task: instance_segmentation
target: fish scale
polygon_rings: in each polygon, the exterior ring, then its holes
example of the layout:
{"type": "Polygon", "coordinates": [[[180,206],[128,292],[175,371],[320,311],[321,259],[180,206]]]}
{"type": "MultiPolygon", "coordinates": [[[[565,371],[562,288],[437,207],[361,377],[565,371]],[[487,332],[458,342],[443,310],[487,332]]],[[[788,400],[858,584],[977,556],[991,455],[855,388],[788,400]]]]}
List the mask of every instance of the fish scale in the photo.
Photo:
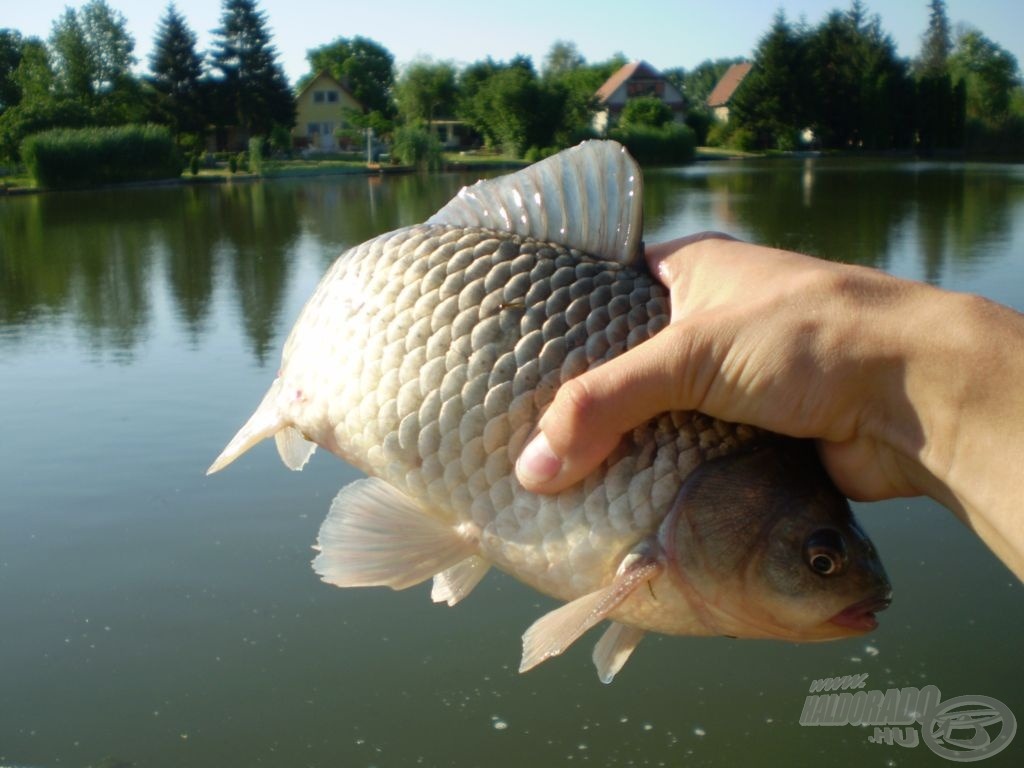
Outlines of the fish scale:
{"type": "Polygon", "coordinates": [[[319,444],[370,475],[340,490],[321,529],[314,567],[324,580],[342,587],[384,585],[400,590],[433,577],[432,599],[453,605],[467,596],[492,565],[566,604],[537,620],[523,636],[522,671],[560,652],[603,618],[613,622],[595,647],[593,659],[603,682],[611,681],[645,632],[825,640],[873,627],[873,611],[887,603],[888,584],[873,549],[811,450],[746,426],[722,422],[696,412],[666,412],[626,433],[604,463],[570,488],[549,496],[527,492],[516,479],[515,463],[545,410],[565,382],[643,343],[670,323],[668,293],[642,265],[640,169],[615,142],[589,142],[515,174],[467,188],[426,223],[387,233],[345,252],[325,274],[284,345],[280,371],[258,408],[209,469],[215,472],[270,435],[287,467],[301,469],[319,444]],[[813,568],[824,563],[847,576],[825,580],[813,568]]]}
{"type": "Polygon", "coordinates": [[[316,397],[331,404],[327,418],[309,420],[304,400],[292,400],[286,416],[313,442],[336,445],[367,473],[382,478],[449,521],[471,520],[481,531],[482,555],[535,588],[564,600],[599,587],[608,579],[609,566],[657,526],[684,477],[701,461],[734,450],[755,436],[749,428],[717,422],[694,412],[669,414],[634,432],[614,459],[579,486],[555,497],[526,493],[514,478],[514,461],[560,384],[649,338],[668,323],[668,293],[647,274],[568,249],[501,232],[434,226],[395,231],[350,250],[328,272],[285,346],[282,374],[284,389],[311,393],[324,381],[323,355],[333,359],[335,391],[318,391],[316,397]],[[380,298],[355,304],[335,299],[362,281],[364,294],[380,298]],[[300,331],[317,339],[334,339],[331,349],[302,344],[300,331]],[[340,333],[342,328],[361,328],[359,335],[340,333]]]}

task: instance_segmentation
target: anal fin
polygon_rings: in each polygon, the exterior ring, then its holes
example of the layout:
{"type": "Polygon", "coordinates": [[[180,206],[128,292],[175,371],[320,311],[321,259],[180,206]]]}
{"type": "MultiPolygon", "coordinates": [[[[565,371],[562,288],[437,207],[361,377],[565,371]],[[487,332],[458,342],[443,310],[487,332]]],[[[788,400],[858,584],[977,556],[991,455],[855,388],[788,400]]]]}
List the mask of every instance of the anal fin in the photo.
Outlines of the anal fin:
{"type": "Polygon", "coordinates": [[[598,673],[599,679],[606,684],[611,683],[614,677],[622,668],[631,654],[645,634],[644,630],[617,622],[613,621],[594,647],[592,658],[598,673]]]}
{"type": "Polygon", "coordinates": [[[473,534],[435,518],[412,499],[380,479],[371,478],[357,481],[346,486],[338,493],[319,532],[317,548],[321,550],[313,562],[314,569],[324,581],[342,587],[365,586],[388,586],[397,590],[412,586],[454,566],[477,553],[477,543],[473,534]]]}
{"type": "Polygon", "coordinates": [[[559,655],[584,633],[604,619],[636,589],[660,573],[662,566],[653,558],[646,554],[633,552],[625,559],[612,583],[606,587],[578,598],[543,616],[531,625],[523,636],[523,653],[519,671],[525,672],[551,657],[559,655]]]}
{"type": "Polygon", "coordinates": [[[469,594],[488,572],[490,564],[476,554],[439,573],[434,575],[431,599],[435,602],[445,602],[450,606],[454,606],[469,594]]]}

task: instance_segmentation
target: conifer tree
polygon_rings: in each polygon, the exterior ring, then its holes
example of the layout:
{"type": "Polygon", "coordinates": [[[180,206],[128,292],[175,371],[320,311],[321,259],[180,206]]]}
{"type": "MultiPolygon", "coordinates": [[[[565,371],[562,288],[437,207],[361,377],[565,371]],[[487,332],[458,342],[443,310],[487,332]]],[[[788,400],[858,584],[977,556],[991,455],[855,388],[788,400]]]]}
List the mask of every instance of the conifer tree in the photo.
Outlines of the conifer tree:
{"type": "Polygon", "coordinates": [[[233,121],[250,136],[268,135],[275,126],[291,127],[296,119],[293,95],[278,59],[278,52],[271,42],[265,14],[258,10],[255,0],[223,0],[221,26],[214,31],[216,38],[212,55],[212,66],[220,73],[222,106],[227,110],[227,119],[233,121]]]}
{"type": "Polygon", "coordinates": [[[917,63],[919,74],[926,76],[939,76],[947,73],[947,62],[953,46],[950,27],[945,0],[929,0],[929,25],[923,36],[921,54],[917,63]]]}
{"type": "Polygon", "coordinates": [[[154,46],[149,62],[151,74],[149,81],[158,95],[158,108],[168,122],[174,134],[201,132],[204,126],[201,79],[203,71],[202,57],[196,51],[197,38],[172,2],[160,21],[154,46]]]}

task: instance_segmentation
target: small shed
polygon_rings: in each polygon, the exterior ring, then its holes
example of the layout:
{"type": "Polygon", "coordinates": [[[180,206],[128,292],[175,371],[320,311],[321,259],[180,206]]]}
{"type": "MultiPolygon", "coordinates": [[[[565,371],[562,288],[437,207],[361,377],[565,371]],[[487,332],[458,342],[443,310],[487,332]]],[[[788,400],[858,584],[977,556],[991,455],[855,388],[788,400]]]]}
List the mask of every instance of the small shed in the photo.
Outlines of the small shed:
{"type": "Polygon", "coordinates": [[[615,123],[629,99],[652,96],[661,100],[670,107],[677,122],[683,122],[685,115],[685,101],[681,93],[656,69],[645,61],[634,61],[623,66],[606,81],[598,90],[595,95],[600,106],[593,123],[595,130],[603,134],[615,123]]]}

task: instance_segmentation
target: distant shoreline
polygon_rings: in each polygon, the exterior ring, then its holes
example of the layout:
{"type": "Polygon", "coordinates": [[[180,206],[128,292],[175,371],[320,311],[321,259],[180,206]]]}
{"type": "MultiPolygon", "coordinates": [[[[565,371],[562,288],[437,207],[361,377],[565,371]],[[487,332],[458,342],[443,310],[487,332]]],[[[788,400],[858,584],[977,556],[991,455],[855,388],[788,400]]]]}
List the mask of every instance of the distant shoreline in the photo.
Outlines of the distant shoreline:
{"type": "MultiPolygon", "coordinates": [[[[353,164],[321,167],[318,161],[286,161],[287,167],[278,169],[272,168],[260,175],[247,172],[232,172],[217,170],[192,176],[186,172],[179,177],[152,181],[130,182],[87,187],[51,188],[28,186],[0,186],[0,197],[38,194],[50,192],[166,187],[195,185],[248,183],[281,179],[314,178],[337,176],[378,176],[411,174],[417,172],[415,167],[406,165],[353,164]]],[[[762,152],[747,152],[725,148],[699,147],[692,163],[700,163],[762,159],[792,160],[797,159],[825,159],[902,160],[1023,164],[1024,156],[1011,156],[971,155],[963,152],[936,152],[924,155],[909,151],[887,152],[836,151],[762,152]]],[[[509,159],[494,160],[473,160],[445,162],[440,170],[431,173],[490,171],[514,171],[529,166],[528,162],[509,159]]]]}

